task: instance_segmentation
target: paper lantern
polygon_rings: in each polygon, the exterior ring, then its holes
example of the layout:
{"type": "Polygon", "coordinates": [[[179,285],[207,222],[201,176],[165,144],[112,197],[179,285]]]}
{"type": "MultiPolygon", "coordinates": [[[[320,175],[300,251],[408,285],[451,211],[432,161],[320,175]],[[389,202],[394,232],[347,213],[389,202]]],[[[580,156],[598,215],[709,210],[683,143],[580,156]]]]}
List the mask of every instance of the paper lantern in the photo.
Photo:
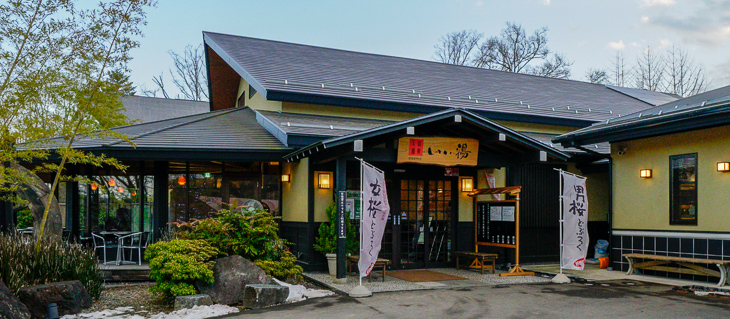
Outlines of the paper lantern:
{"type": "Polygon", "coordinates": [[[186,183],[186,178],[184,176],[180,176],[177,180],[177,182],[180,186],[184,186],[186,183]]]}

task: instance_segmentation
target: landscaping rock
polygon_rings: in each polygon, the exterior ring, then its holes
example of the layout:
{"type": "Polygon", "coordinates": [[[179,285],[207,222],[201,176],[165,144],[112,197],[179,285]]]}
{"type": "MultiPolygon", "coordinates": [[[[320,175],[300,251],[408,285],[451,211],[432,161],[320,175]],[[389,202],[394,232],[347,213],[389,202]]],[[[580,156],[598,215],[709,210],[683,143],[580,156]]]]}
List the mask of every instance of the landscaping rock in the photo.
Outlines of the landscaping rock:
{"type": "Polygon", "coordinates": [[[49,303],[57,303],[58,315],[63,316],[69,314],[75,314],[79,312],[83,309],[88,308],[93,304],[90,296],[79,280],[74,281],[68,281],[25,287],[21,288],[18,292],[18,298],[27,306],[30,311],[32,318],[45,318],[49,303]]]}
{"type": "Polygon", "coordinates": [[[289,294],[289,288],[280,285],[260,284],[252,284],[246,286],[244,292],[243,306],[247,308],[257,309],[279,304],[285,302],[289,294]]]}
{"type": "Polygon", "coordinates": [[[245,287],[251,284],[269,284],[273,283],[272,279],[267,276],[264,271],[252,262],[240,256],[235,255],[217,259],[213,269],[214,275],[214,284],[209,284],[199,281],[196,284],[201,293],[209,295],[214,303],[229,305],[239,304],[242,301],[245,287]]]}
{"type": "Polygon", "coordinates": [[[26,305],[21,302],[7,287],[1,279],[0,281],[0,318],[10,318],[27,319],[31,317],[30,313],[26,305]]]}
{"type": "Polygon", "coordinates": [[[213,303],[209,295],[203,294],[198,294],[196,295],[178,296],[175,298],[174,309],[176,311],[182,309],[192,308],[195,306],[203,306],[212,305],[213,303]]]}

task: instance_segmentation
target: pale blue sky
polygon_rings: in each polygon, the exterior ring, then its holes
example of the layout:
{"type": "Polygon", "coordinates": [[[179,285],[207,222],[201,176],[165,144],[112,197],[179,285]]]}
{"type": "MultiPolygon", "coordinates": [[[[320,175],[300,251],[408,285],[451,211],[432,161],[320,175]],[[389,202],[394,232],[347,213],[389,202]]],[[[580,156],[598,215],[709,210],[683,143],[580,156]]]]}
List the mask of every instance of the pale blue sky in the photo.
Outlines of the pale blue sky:
{"type": "Polygon", "coordinates": [[[132,81],[138,86],[154,87],[151,78],[165,71],[165,78],[169,80],[168,69],[173,66],[167,50],[182,52],[186,45],[202,43],[202,30],[349,50],[429,60],[434,60],[434,46],[445,33],[472,28],[488,36],[497,35],[508,21],[518,22],[530,32],[542,26],[548,26],[549,47],[574,61],[571,79],[584,80],[588,68],[608,68],[617,48],[623,48],[627,61],[633,63],[634,57],[649,44],[657,48],[674,45],[689,51],[697,61],[704,64],[714,87],[730,85],[730,0],[521,0],[508,1],[470,0],[434,1],[430,0],[410,1],[389,0],[345,1],[212,0],[204,1],[182,0],[160,0],[157,8],[150,9],[140,48],[131,52],[134,59],[130,64],[132,81]]]}

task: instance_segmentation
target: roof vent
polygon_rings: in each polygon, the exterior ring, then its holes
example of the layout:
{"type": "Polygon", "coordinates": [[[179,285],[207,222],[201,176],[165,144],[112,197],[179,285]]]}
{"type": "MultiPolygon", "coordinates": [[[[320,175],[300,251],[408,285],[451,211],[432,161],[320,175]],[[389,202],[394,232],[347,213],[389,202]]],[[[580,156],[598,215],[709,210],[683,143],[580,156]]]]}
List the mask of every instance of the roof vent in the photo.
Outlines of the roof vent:
{"type": "Polygon", "coordinates": [[[701,106],[705,106],[706,102],[708,101],[706,100],[702,102],[701,106]]]}

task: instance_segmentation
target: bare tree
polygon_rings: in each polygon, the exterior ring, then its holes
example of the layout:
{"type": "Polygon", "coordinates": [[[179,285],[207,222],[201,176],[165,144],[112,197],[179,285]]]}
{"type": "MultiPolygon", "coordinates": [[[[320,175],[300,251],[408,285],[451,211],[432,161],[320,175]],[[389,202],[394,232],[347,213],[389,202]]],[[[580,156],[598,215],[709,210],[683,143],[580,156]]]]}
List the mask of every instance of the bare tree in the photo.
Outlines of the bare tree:
{"type": "Polygon", "coordinates": [[[562,78],[568,78],[570,74],[570,67],[572,63],[563,56],[558,54],[550,56],[551,52],[547,46],[547,28],[543,27],[534,31],[533,35],[528,35],[522,26],[508,21],[499,36],[490,37],[486,42],[482,43],[473,62],[473,66],[512,72],[562,78]],[[533,61],[544,60],[540,66],[533,66],[533,61]]]}
{"type": "Polygon", "coordinates": [[[610,82],[606,71],[601,69],[594,69],[592,68],[587,71],[586,76],[587,81],[594,84],[609,84],[610,82]]]}
{"type": "Polygon", "coordinates": [[[173,82],[186,99],[200,101],[208,99],[207,86],[207,77],[205,67],[205,63],[202,44],[195,48],[189,45],[185,49],[182,56],[172,51],[168,51],[174,61],[175,73],[171,73],[173,82]]]}
{"type": "Polygon", "coordinates": [[[708,85],[708,81],[703,66],[696,63],[689,55],[687,51],[672,46],[664,55],[664,61],[666,68],[666,82],[664,90],[681,96],[691,96],[705,91],[708,85]]]}
{"type": "Polygon", "coordinates": [[[622,50],[617,50],[615,58],[612,62],[610,72],[611,72],[610,76],[612,79],[612,84],[618,86],[626,86],[631,75],[631,70],[626,68],[626,64],[623,52],[622,50]]]}
{"type": "MultiPolygon", "coordinates": [[[[205,68],[205,63],[202,45],[194,48],[188,44],[181,55],[173,51],[168,51],[173,60],[174,66],[174,72],[170,68],[169,73],[172,79],[173,84],[177,87],[180,92],[176,97],[191,100],[203,101],[208,99],[207,82],[207,76],[205,68]]],[[[154,76],[152,80],[157,89],[143,89],[143,94],[147,96],[157,96],[158,91],[165,98],[170,98],[163,77],[163,73],[158,76],[154,76]]]]}
{"type": "Polygon", "coordinates": [[[469,65],[473,59],[470,54],[478,47],[479,42],[484,35],[474,30],[464,30],[459,32],[452,32],[445,35],[440,38],[440,43],[434,46],[437,60],[443,63],[461,65],[469,65]]]}
{"type": "Polygon", "coordinates": [[[636,60],[636,71],[635,86],[636,88],[651,91],[657,91],[663,88],[665,64],[660,55],[654,52],[651,46],[647,46],[636,60]]]}

